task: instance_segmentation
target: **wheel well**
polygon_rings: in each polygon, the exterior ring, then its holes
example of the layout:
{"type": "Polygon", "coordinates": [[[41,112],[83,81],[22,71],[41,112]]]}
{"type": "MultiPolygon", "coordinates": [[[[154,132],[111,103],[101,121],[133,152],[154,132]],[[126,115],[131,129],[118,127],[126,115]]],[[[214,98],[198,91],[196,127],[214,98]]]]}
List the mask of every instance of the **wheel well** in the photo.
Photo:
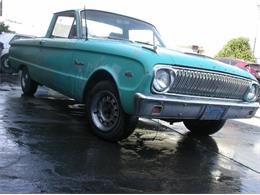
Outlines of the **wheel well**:
{"type": "Polygon", "coordinates": [[[1,56],[1,62],[3,58],[9,55],[8,53],[5,54],[1,56]]]}
{"type": "Polygon", "coordinates": [[[96,72],[92,75],[91,76],[88,80],[84,90],[83,100],[85,103],[86,99],[86,95],[91,88],[97,83],[101,81],[103,81],[107,80],[111,81],[116,85],[114,78],[112,77],[110,73],[104,70],[100,70],[96,72]]]}
{"type": "Polygon", "coordinates": [[[21,64],[18,69],[18,71],[20,71],[24,68],[26,68],[26,65],[22,64],[21,64]]]}

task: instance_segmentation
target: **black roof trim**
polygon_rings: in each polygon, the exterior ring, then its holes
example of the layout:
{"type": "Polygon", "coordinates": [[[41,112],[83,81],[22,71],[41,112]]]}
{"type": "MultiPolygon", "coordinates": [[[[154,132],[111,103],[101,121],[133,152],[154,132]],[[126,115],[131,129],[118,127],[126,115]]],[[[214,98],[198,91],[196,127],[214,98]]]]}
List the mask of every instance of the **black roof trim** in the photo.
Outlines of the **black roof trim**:
{"type": "Polygon", "coordinates": [[[109,14],[112,14],[120,16],[127,17],[131,19],[146,23],[147,24],[153,26],[156,30],[156,27],[152,24],[143,20],[138,19],[136,18],[121,14],[111,12],[107,11],[92,9],[76,9],[74,10],[67,10],[54,13],[56,16],[56,14],[60,14],[68,12],[72,12],[72,11],[76,12],[80,12],[85,10],[88,11],[94,11],[101,12],[109,14]]]}

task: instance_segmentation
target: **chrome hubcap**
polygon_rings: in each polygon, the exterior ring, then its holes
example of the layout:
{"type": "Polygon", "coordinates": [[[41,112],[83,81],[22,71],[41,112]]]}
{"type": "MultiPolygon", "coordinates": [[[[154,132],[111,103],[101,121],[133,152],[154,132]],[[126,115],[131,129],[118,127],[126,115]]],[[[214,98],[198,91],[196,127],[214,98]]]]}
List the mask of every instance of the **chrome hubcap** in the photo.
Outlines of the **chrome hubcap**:
{"type": "Polygon", "coordinates": [[[9,68],[8,59],[4,60],[3,66],[7,69],[9,68]]]}
{"type": "Polygon", "coordinates": [[[119,117],[119,105],[117,100],[115,96],[109,91],[101,91],[93,97],[93,99],[91,107],[91,115],[94,123],[101,131],[105,131],[105,132],[109,131],[115,127],[118,121],[119,117]]]}

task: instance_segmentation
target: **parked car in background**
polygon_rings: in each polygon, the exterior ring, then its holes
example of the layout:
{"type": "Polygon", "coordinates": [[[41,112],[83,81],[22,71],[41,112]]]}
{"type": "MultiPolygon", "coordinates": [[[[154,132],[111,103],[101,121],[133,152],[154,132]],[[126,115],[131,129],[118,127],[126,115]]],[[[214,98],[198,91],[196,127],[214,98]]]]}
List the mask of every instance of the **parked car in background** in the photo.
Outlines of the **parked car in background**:
{"type": "Polygon", "coordinates": [[[222,62],[230,65],[234,65],[235,66],[246,70],[257,78],[258,82],[260,82],[260,64],[257,64],[252,62],[248,62],[243,60],[230,58],[218,58],[216,59],[222,62]]]}
{"type": "Polygon", "coordinates": [[[0,35],[0,68],[0,72],[12,73],[13,70],[12,69],[9,65],[8,63],[8,59],[9,53],[10,43],[14,41],[14,40],[28,38],[32,38],[32,36],[24,35],[13,33],[8,33],[2,32],[0,35]]]}
{"type": "Polygon", "coordinates": [[[250,118],[254,116],[260,104],[255,101],[260,91],[259,84],[254,76],[238,68],[224,64],[214,59],[196,54],[187,54],[166,48],[157,29],[151,23],[123,15],[97,10],[69,10],[55,13],[45,37],[14,41],[11,45],[9,61],[15,71],[21,70],[21,87],[25,95],[32,96],[36,91],[38,85],[44,85],[75,99],[79,102],[85,104],[86,110],[86,124],[97,136],[110,141],[116,141],[124,139],[131,135],[135,128],[139,117],[162,119],[171,122],[181,122],[194,134],[209,135],[221,130],[227,119],[236,118],[250,118]]]}

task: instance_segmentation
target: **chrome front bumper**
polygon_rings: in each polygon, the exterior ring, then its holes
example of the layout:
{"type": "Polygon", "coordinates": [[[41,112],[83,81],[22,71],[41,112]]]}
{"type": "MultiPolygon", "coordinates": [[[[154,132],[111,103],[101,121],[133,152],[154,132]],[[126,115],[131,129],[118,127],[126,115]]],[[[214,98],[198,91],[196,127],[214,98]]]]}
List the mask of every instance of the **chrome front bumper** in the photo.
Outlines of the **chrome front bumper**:
{"type": "Polygon", "coordinates": [[[136,109],[135,113],[137,116],[150,118],[169,119],[189,119],[212,120],[216,120],[238,118],[250,118],[254,116],[256,112],[259,107],[259,103],[255,102],[251,103],[232,100],[215,99],[195,97],[183,96],[174,96],[158,95],[146,96],[142,94],[137,93],[135,97],[136,109]]]}

